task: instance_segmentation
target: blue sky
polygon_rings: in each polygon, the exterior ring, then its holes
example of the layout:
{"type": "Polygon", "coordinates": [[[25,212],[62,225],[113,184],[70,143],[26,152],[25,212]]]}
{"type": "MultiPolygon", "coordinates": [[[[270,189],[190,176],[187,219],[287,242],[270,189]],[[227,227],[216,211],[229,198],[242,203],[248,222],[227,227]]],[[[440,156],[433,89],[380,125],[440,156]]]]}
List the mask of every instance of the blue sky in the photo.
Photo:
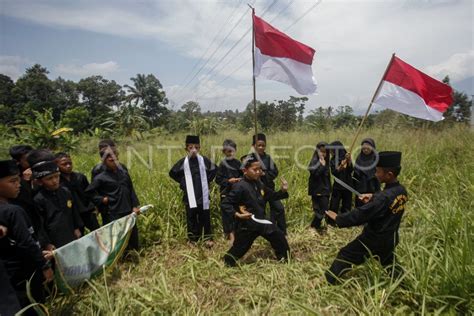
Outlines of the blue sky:
{"type": "MultiPolygon", "coordinates": [[[[390,57],[393,52],[412,65],[439,79],[450,74],[454,85],[470,94],[474,92],[472,77],[474,72],[473,27],[473,2],[469,0],[412,0],[408,1],[356,0],[248,0],[219,0],[133,1],[129,0],[103,1],[82,0],[72,1],[48,0],[0,0],[0,72],[17,79],[29,65],[39,63],[48,68],[52,79],[59,76],[76,81],[87,76],[98,74],[122,84],[130,84],[129,78],[139,73],[153,73],[162,83],[171,101],[179,106],[188,100],[197,100],[204,110],[243,109],[252,97],[251,81],[250,34],[243,36],[250,26],[250,14],[246,2],[253,3],[258,14],[276,27],[298,40],[316,49],[313,71],[318,82],[318,95],[311,96],[307,107],[351,105],[359,112],[366,108],[390,57]]],[[[285,85],[257,79],[257,98],[263,100],[285,99],[297,93],[285,85]]]]}

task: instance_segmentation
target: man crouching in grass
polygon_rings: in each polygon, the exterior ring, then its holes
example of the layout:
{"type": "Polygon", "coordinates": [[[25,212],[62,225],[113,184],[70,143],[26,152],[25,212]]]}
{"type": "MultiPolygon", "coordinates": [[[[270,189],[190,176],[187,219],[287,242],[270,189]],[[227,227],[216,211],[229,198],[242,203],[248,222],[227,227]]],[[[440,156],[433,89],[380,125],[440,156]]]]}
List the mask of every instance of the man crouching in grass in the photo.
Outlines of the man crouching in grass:
{"type": "Polygon", "coordinates": [[[243,173],[244,177],[242,181],[235,183],[229,193],[224,199],[222,203],[222,208],[224,211],[234,215],[236,219],[236,231],[235,240],[232,246],[224,257],[224,261],[227,266],[235,266],[238,259],[244,256],[250,248],[257,237],[261,236],[270,242],[278,260],[286,260],[290,251],[288,243],[284,233],[273,223],[265,221],[265,206],[268,201],[274,201],[288,198],[288,185],[286,181],[282,179],[281,191],[275,192],[269,188],[264,186],[260,179],[262,175],[262,169],[260,161],[254,154],[250,154],[242,159],[243,173]]]}
{"type": "Polygon", "coordinates": [[[407,190],[398,182],[397,177],[401,169],[401,152],[380,152],[376,170],[376,176],[381,183],[385,183],[384,190],[373,194],[362,194],[360,198],[364,204],[350,212],[339,214],[332,211],[326,211],[327,216],[334,220],[338,227],[348,227],[364,225],[362,233],[354,240],[340,250],[330,269],[326,273],[326,278],[329,283],[334,284],[338,282],[340,276],[351,269],[352,264],[356,265],[362,264],[368,256],[376,256],[384,268],[395,277],[399,277],[403,272],[400,266],[396,263],[394,251],[399,239],[398,232],[407,199],[407,190]]]}

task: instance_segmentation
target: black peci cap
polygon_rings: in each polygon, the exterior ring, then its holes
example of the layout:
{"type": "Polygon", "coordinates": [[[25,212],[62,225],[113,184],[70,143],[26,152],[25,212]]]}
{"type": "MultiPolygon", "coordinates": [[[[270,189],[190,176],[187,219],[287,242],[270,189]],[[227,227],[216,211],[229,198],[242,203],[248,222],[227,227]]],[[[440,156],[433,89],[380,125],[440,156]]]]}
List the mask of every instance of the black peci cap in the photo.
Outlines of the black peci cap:
{"type": "Polygon", "coordinates": [[[15,145],[10,148],[9,153],[12,158],[18,161],[20,160],[23,155],[27,154],[33,150],[33,147],[28,145],[15,145]]]}
{"type": "Polygon", "coordinates": [[[240,159],[242,163],[241,167],[245,168],[249,167],[252,163],[260,161],[257,155],[253,153],[252,153],[245,155],[240,158],[240,159]]]}
{"type": "Polygon", "coordinates": [[[200,144],[200,140],[199,136],[195,135],[187,135],[186,138],[185,143],[188,144],[200,144]]]}
{"type": "Polygon", "coordinates": [[[401,166],[401,157],[402,153],[397,151],[382,151],[384,152],[379,152],[379,159],[377,165],[377,167],[390,168],[397,168],[401,166]]]}
{"type": "Polygon", "coordinates": [[[17,164],[15,160],[4,160],[0,161],[0,178],[8,177],[9,176],[17,175],[21,172],[20,171],[17,164]]]}
{"type": "Polygon", "coordinates": [[[253,135],[252,141],[252,145],[255,145],[257,141],[264,141],[266,144],[266,135],[262,133],[258,133],[257,135],[253,135]]]}
{"type": "Polygon", "coordinates": [[[59,172],[59,168],[58,167],[54,161],[41,161],[31,167],[33,175],[34,180],[35,179],[40,179],[49,175],[59,172]]]}

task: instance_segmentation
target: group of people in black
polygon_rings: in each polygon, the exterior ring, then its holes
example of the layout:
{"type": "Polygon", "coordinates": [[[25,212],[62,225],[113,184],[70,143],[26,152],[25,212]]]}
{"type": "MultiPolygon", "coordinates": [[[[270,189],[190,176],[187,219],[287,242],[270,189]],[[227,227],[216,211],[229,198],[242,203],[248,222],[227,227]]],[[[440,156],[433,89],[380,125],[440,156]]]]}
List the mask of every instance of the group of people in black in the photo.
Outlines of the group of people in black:
{"type": "MultiPolygon", "coordinates": [[[[0,161],[0,278],[1,282],[0,297],[5,298],[0,305],[2,312],[7,315],[29,304],[25,285],[29,280],[32,295],[37,302],[44,301],[43,283],[53,280],[54,257],[53,250],[77,239],[86,233],[100,227],[96,212],[101,214],[102,226],[133,212],[139,214],[139,201],[127,168],[119,162],[116,144],[109,139],[99,142],[99,154],[102,161],[92,169],[90,184],[85,175],[74,171],[71,157],[66,153],[56,153],[23,145],[10,148],[11,160],[0,161]]],[[[225,156],[217,168],[207,157],[200,155],[200,136],[188,135],[185,141],[186,155],[169,170],[170,177],[177,182],[183,194],[189,243],[203,242],[208,248],[214,245],[210,209],[210,188],[213,180],[219,185],[223,230],[232,245],[223,258],[226,266],[236,266],[239,259],[245,255],[257,237],[261,236],[270,242],[278,260],[285,261],[290,255],[285,210],[281,200],[288,198],[288,183],[282,177],[280,188],[276,190],[275,181],[279,173],[276,164],[266,152],[267,141],[265,134],[256,134],[252,140],[252,152],[236,159],[236,142],[228,139],[224,141],[222,150],[225,156]],[[270,212],[268,217],[266,210],[268,204],[270,212]]],[[[401,274],[401,269],[396,263],[394,250],[398,242],[398,230],[407,198],[407,192],[397,179],[401,166],[401,152],[376,152],[374,140],[363,139],[361,152],[354,165],[341,142],[318,143],[308,168],[309,176],[308,192],[311,197],[314,216],[310,226],[323,235],[328,224],[337,227],[364,226],[362,233],[340,251],[326,274],[326,279],[333,284],[354,264],[362,264],[368,256],[375,256],[393,274],[401,274]],[[357,196],[352,210],[352,192],[346,187],[351,187],[361,193],[357,196]],[[339,180],[331,184],[331,175],[339,180]],[[381,183],[386,185],[381,191],[381,183]]],[[[138,230],[136,226],[132,230],[128,249],[139,249],[138,230]]]]}
{"type": "MultiPolygon", "coordinates": [[[[45,284],[53,281],[54,257],[53,251],[81,237],[88,231],[93,231],[100,227],[96,210],[101,214],[101,224],[105,225],[116,219],[128,215],[132,212],[139,213],[139,202],[126,167],[120,164],[115,143],[110,140],[104,140],[99,143],[99,154],[102,161],[92,169],[90,183],[85,175],[74,171],[71,156],[63,152],[56,153],[43,149],[35,149],[27,145],[18,145],[10,148],[11,160],[0,160],[0,315],[13,315],[22,308],[29,306],[33,300],[40,303],[45,301],[45,284]]],[[[138,230],[134,226],[129,240],[128,249],[139,249],[138,230]]],[[[36,314],[35,309],[27,309],[25,314],[36,314]]]]}
{"type": "MultiPolygon", "coordinates": [[[[362,233],[353,241],[341,249],[326,275],[327,281],[332,284],[336,283],[344,273],[348,271],[352,264],[360,264],[371,255],[376,256],[385,267],[393,267],[392,274],[400,275],[401,269],[395,259],[394,250],[398,242],[398,230],[407,200],[407,192],[397,179],[401,169],[401,153],[393,151],[377,152],[374,140],[366,137],[361,144],[361,151],[354,165],[341,142],[337,141],[330,143],[321,142],[317,144],[308,169],[309,173],[308,194],[311,196],[314,216],[310,226],[322,235],[328,226],[322,224],[325,218],[327,224],[338,227],[364,226],[362,233]],[[352,191],[358,192],[352,210],[353,196],[352,191]],[[331,173],[336,181],[331,186],[331,173]],[[381,191],[381,183],[386,185],[381,191]]],[[[208,247],[213,246],[209,202],[209,187],[214,178],[220,188],[220,201],[223,229],[232,246],[224,256],[224,263],[229,266],[236,266],[238,260],[246,254],[256,238],[260,236],[269,241],[278,260],[286,261],[290,251],[287,239],[287,228],[285,210],[281,200],[288,198],[288,183],[282,177],[280,190],[276,191],[275,180],[278,176],[278,168],[266,151],[267,142],[265,134],[256,134],[252,140],[252,153],[236,158],[237,145],[230,139],[224,140],[222,152],[226,156],[216,168],[209,159],[200,155],[200,140],[198,136],[188,135],[185,142],[187,155],[176,163],[169,172],[170,177],[178,183],[183,191],[183,200],[186,210],[188,236],[190,243],[203,239],[208,247]],[[265,212],[268,203],[271,215],[265,212]]]]}

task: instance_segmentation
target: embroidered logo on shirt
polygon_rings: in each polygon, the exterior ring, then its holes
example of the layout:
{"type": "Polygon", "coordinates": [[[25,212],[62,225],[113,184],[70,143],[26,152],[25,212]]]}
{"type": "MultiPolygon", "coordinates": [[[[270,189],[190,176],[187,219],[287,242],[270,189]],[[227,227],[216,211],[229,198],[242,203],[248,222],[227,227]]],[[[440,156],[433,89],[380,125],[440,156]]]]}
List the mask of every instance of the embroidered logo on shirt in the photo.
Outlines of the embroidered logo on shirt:
{"type": "Polygon", "coordinates": [[[396,197],[390,206],[390,209],[394,215],[400,212],[405,210],[405,205],[408,199],[406,195],[402,194],[396,197]]]}
{"type": "Polygon", "coordinates": [[[72,200],[67,200],[67,206],[68,208],[72,208],[72,200]]]}

